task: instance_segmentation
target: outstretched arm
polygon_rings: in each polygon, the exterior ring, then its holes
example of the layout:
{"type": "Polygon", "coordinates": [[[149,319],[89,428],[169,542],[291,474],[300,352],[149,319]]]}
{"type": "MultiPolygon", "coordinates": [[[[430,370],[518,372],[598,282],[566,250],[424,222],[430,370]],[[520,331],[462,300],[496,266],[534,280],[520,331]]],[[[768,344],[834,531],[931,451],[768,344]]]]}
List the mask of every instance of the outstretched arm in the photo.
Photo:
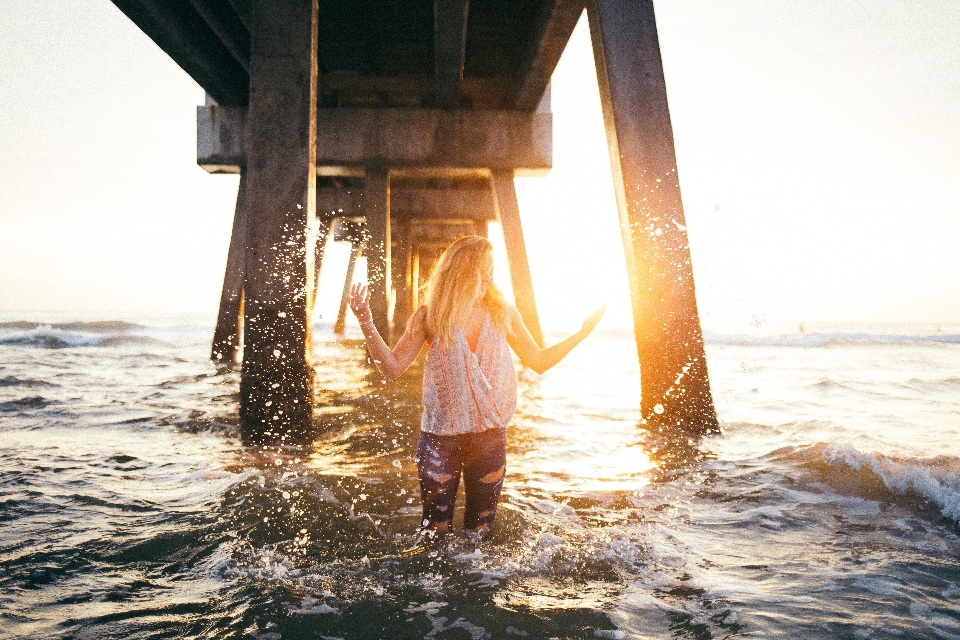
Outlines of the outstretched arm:
{"type": "Polygon", "coordinates": [[[509,330],[507,338],[511,347],[519,357],[522,364],[541,374],[560,362],[572,349],[590,334],[602,317],[606,306],[605,301],[602,306],[587,318],[583,323],[581,329],[564,340],[547,348],[541,349],[537,344],[524,324],[519,312],[512,306],[508,306],[508,318],[509,330]]]}
{"type": "Polygon", "coordinates": [[[349,301],[351,309],[359,321],[371,357],[382,374],[388,381],[397,378],[408,368],[419,352],[426,339],[425,307],[421,307],[410,319],[404,333],[392,351],[378,332],[373,322],[369,306],[369,292],[365,284],[357,283],[352,286],[349,301]]]}

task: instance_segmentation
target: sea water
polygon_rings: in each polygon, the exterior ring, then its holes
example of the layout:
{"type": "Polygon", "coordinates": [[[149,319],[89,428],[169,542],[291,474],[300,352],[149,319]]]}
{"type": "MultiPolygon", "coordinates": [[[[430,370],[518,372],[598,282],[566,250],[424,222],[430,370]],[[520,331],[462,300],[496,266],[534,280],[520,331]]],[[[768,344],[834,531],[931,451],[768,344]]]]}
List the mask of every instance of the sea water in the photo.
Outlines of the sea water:
{"type": "Polygon", "coordinates": [[[65,323],[49,316],[0,323],[0,636],[15,638],[555,638],[960,638],[960,327],[826,326],[707,333],[708,366],[723,433],[699,438],[646,433],[639,416],[639,368],[630,331],[600,330],[545,376],[519,369],[520,405],[508,432],[508,470],[494,537],[485,543],[460,535],[432,545],[412,546],[421,515],[414,456],[420,418],[415,373],[386,386],[368,366],[356,334],[339,340],[322,324],[316,327],[317,439],[300,453],[242,446],[237,433],[238,372],[214,368],[207,359],[212,326],[203,321],[142,319],[65,323]]]}

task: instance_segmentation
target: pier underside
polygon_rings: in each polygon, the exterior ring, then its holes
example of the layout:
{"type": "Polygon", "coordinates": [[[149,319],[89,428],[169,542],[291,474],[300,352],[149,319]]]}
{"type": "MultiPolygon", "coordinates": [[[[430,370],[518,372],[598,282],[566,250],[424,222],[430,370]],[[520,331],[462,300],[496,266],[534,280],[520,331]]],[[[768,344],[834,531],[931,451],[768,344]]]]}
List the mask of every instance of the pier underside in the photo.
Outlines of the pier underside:
{"type": "Polygon", "coordinates": [[[198,109],[198,163],[212,173],[240,173],[241,183],[212,357],[218,362],[234,362],[242,339],[241,419],[247,441],[277,443],[307,442],[312,430],[313,385],[309,323],[327,235],[351,243],[351,259],[366,255],[374,321],[387,340],[396,340],[419,303],[417,292],[444,245],[463,233],[485,234],[489,220],[502,223],[517,307],[537,341],[542,341],[513,179],[514,175],[545,173],[552,165],[552,120],[549,104],[549,79],[572,31],[586,9],[590,23],[628,271],[641,372],[641,419],[647,426],[700,432],[717,428],[707,373],[652,0],[378,0],[293,0],[279,4],[265,0],[113,0],[117,5],[209,93],[208,103],[198,109]]]}

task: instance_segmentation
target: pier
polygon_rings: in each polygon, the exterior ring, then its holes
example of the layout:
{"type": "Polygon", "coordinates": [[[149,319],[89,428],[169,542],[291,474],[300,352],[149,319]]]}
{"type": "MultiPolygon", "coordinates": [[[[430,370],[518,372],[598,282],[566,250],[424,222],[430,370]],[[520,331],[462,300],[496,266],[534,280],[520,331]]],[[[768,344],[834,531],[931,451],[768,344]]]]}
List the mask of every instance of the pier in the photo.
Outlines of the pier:
{"type": "Polygon", "coordinates": [[[396,341],[419,302],[417,292],[444,245],[464,232],[485,235],[488,221],[501,222],[517,308],[537,342],[543,342],[513,177],[546,173],[553,163],[549,79],[578,20],[588,12],[627,268],[640,369],[642,422],[655,428],[701,432],[717,428],[704,352],[653,5],[650,0],[432,0],[382,2],[288,0],[113,0],[116,5],[204,89],[209,97],[197,116],[197,161],[207,172],[240,174],[240,184],[212,356],[219,363],[233,362],[243,341],[239,412],[245,439],[251,442],[295,443],[310,439],[314,390],[310,318],[327,234],[351,242],[351,256],[366,255],[374,322],[387,341],[396,341]]]}

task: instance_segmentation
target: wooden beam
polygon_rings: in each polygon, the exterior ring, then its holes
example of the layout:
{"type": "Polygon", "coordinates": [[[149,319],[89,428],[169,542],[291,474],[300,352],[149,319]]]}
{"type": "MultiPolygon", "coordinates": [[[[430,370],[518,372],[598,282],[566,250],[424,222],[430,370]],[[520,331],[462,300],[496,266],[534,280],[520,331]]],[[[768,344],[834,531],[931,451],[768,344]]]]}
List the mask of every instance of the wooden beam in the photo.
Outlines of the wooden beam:
{"type": "Polygon", "coordinates": [[[584,0],[548,0],[538,18],[533,37],[521,69],[513,104],[516,109],[530,111],[536,109],[549,85],[553,73],[571,35],[584,11],[584,0]]]}
{"type": "Polygon", "coordinates": [[[707,371],[701,328],[697,308],[689,245],[679,185],[672,128],[652,0],[588,0],[588,13],[629,280],[641,378],[641,413],[643,422],[659,428],[702,432],[718,428],[707,371]]]}
{"type": "Polygon", "coordinates": [[[114,4],[166,53],[211,96],[221,105],[245,106],[248,102],[249,76],[244,68],[232,55],[203,19],[186,0],[111,0],[114,4]]]}
{"type": "Polygon", "coordinates": [[[535,300],[531,275],[523,235],[513,172],[499,170],[492,173],[492,181],[498,215],[502,226],[507,253],[516,306],[525,324],[539,346],[544,347],[543,338],[535,300]]]}
{"type": "Polygon", "coordinates": [[[277,444],[308,441],[312,436],[313,379],[311,329],[313,282],[313,254],[308,249],[308,233],[315,216],[316,164],[315,159],[318,0],[290,0],[281,4],[270,0],[252,0],[253,19],[249,121],[249,160],[247,169],[250,221],[245,283],[244,354],[240,387],[240,420],[245,441],[277,444]]]}
{"type": "Polygon", "coordinates": [[[367,260],[367,279],[370,292],[370,307],[374,324],[386,342],[390,344],[390,304],[392,284],[391,267],[391,235],[389,174],[386,169],[368,169],[364,191],[364,212],[369,239],[365,249],[367,260]]]}
{"type": "Polygon", "coordinates": [[[462,94],[463,77],[469,0],[434,0],[434,49],[435,71],[435,92],[436,106],[446,109],[455,109],[459,107],[462,94]]]}
{"type": "Polygon", "coordinates": [[[242,313],[246,250],[248,234],[248,204],[246,175],[241,173],[237,199],[217,321],[211,351],[211,358],[215,363],[227,365],[236,362],[238,351],[243,319],[242,313]]]}

